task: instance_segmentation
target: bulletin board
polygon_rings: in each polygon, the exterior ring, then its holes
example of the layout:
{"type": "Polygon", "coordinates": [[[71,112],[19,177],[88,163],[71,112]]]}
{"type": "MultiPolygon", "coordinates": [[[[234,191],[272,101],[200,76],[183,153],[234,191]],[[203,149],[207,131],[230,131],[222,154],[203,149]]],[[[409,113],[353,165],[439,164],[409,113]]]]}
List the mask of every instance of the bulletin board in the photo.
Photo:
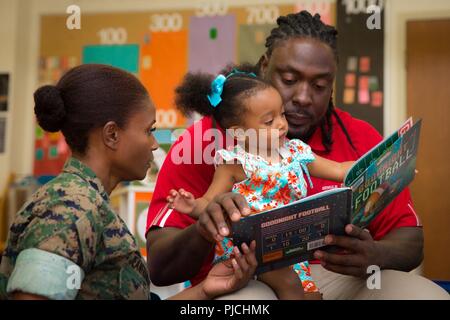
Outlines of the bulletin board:
{"type": "Polygon", "coordinates": [[[336,79],[336,105],[350,113],[355,117],[366,121],[373,125],[383,136],[383,106],[384,96],[383,91],[384,85],[383,81],[384,69],[384,10],[382,0],[372,1],[382,9],[379,16],[380,28],[369,29],[367,22],[372,14],[367,12],[366,1],[363,7],[361,4],[356,5],[356,1],[337,0],[337,26],[339,34],[338,47],[339,64],[336,79]]]}
{"type": "MultiPolygon", "coordinates": [[[[264,43],[269,31],[273,28],[277,17],[305,9],[313,13],[320,13],[326,23],[335,24],[335,4],[325,0],[313,1],[299,1],[291,5],[263,5],[244,7],[228,7],[225,2],[213,1],[200,8],[188,10],[182,10],[88,14],[82,13],[80,30],[70,30],[66,28],[67,14],[41,16],[41,25],[39,79],[40,85],[55,83],[68,68],[84,63],[104,63],[119,67],[135,74],[148,90],[157,108],[157,129],[156,136],[165,151],[172,142],[170,131],[187,126],[193,121],[182,116],[174,107],[174,89],[187,71],[201,71],[215,73],[229,63],[249,62],[256,63],[265,50],[264,43]]],[[[57,174],[70,153],[60,133],[50,135],[44,132],[37,125],[36,134],[34,170],[35,175],[57,174]]],[[[164,152],[158,155],[164,157],[164,152]]]]}

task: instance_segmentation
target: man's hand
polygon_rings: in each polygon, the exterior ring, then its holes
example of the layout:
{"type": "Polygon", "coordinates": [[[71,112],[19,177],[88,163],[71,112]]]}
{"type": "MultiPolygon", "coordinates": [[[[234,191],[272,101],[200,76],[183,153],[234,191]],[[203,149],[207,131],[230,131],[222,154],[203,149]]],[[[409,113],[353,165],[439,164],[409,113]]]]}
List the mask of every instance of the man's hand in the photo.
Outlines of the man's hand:
{"type": "Polygon", "coordinates": [[[337,246],[345,250],[343,253],[329,253],[324,251],[318,250],[314,253],[314,257],[319,260],[324,268],[330,271],[346,275],[349,275],[363,278],[368,276],[367,271],[368,266],[373,265],[377,265],[381,267],[380,250],[377,244],[373,239],[369,232],[353,225],[346,225],[345,230],[348,236],[343,236],[327,235],[324,242],[328,245],[332,245],[337,246]]]}
{"type": "Polygon", "coordinates": [[[257,265],[255,254],[256,242],[252,241],[249,248],[245,243],[241,246],[243,254],[242,255],[237,247],[234,248],[234,257],[230,259],[215,265],[210,271],[207,277],[202,283],[202,287],[205,297],[209,299],[238,290],[244,287],[253,276],[257,265]]]}
{"type": "Polygon", "coordinates": [[[205,210],[200,216],[196,224],[198,232],[206,239],[211,242],[220,241],[225,237],[230,235],[231,222],[237,222],[243,217],[247,216],[251,213],[249,207],[245,199],[242,195],[230,192],[218,196],[212,201],[208,205],[205,210]]]}

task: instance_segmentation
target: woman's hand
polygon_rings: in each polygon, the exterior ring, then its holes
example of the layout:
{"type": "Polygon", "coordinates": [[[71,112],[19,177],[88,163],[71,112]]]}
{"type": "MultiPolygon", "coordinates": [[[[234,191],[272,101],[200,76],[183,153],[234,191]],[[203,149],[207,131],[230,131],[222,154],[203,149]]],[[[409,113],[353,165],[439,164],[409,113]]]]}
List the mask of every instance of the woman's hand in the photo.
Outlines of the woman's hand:
{"type": "Polygon", "coordinates": [[[207,277],[201,285],[205,298],[210,299],[225,294],[231,293],[244,287],[253,276],[257,266],[257,262],[255,254],[256,242],[252,241],[249,248],[245,243],[241,246],[243,255],[236,246],[234,249],[234,257],[226,261],[216,264],[210,271],[207,277]]]}
{"type": "Polygon", "coordinates": [[[195,207],[195,198],[192,193],[188,192],[181,188],[177,191],[173,189],[169,191],[169,196],[166,198],[170,208],[173,209],[177,210],[179,212],[190,215],[193,211],[195,207]]]}

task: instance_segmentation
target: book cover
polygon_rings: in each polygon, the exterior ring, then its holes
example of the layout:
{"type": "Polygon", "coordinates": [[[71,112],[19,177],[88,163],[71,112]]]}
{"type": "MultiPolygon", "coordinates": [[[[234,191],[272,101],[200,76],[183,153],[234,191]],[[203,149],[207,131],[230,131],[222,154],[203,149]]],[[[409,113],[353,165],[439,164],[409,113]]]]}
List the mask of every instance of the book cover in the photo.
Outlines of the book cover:
{"type": "Polygon", "coordinates": [[[256,255],[258,262],[257,273],[261,273],[276,269],[303,261],[312,259],[313,250],[324,246],[324,237],[330,233],[338,235],[343,234],[345,225],[350,222],[351,202],[351,188],[338,188],[313,196],[302,199],[285,206],[262,213],[243,218],[233,225],[233,243],[238,246],[242,243],[250,243],[254,238],[256,242],[256,255]]]}
{"type": "Polygon", "coordinates": [[[374,218],[406,187],[411,183],[415,176],[416,158],[418,149],[421,124],[421,119],[412,126],[412,119],[409,119],[399,130],[381,142],[355,163],[355,165],[349,171],[344,181],[345,186],[349,187],[353,190],[352,201],[352,223],[363,228],[367,227],[374,218]]]}

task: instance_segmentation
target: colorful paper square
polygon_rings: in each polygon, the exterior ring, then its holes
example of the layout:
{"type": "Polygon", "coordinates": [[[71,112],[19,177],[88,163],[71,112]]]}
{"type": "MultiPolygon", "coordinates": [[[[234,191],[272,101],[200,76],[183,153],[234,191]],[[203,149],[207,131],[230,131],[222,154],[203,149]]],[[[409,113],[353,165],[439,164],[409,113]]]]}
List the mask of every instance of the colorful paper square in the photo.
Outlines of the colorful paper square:
{"type": "Polygon", "coordinates": [[[209,35],[210,39],[214,39],[213,40],[217,38],[217,28],[214,27],[209,30],[209,35]]]}
{"type": "Polygon", "coordinates": [[[358,95],[358,103],[361,104],[368,104],[370,101],[370,95],[368,90],[359,90],[358,95]]]}
{"type": "Polygon", "coordinates": [[[358,71],[357,70],[357,64],[358,62],[357,57],[351,56],[353,57],[348,57],[347,64],[347,71],[354,72],[358,71]]]}
{"type": "Polygon", "coordinates": [[[158,129],[160,130],[155,130],[155,132],[153,134],[155,138],[159,144],[169,144],[173,143],[172,138],[172,131],[168,129],[158,129]]]}
{"type": "Polygon", "coordinates": [[[56,142],[58,141],[60,136],[59,132],[54,132],[56,133],[48,133],[49,140],[52,142],[56,142]]]}
{"type": "Polygon", "coordinates": [[[57,146],[51,146],[49,149],[49,156],[48,154],[49,159],[54,159],[58,157],[58,150],[57,146]]]}
{"type": "Polygon", "coordinates": [[[40,161],[43,160],[44,156],[44,153],[42,149],[41,148],[37,148],[35,152],[35,156],[36,160],[40,161]]]}
{"type": "Polygon", "coordinates": [[[359,88],[358,88],[361,92],[361,90],[368,91],[369,89],[369,77],[365,76],[360,76],[359,79],[359,88]]]}
{"type": "Polygon", "coordinates": [[[379,88],[378,77],[374,76],[370,76],[372,77],[369,77],[369,87],[370,91],[377,91],[379,88]]]}
{"type": "Polygon", "coordinates": [[[355,89],[352,89],[348,88],[344,90],[344,95],[343,100],[344,104],[354,104],[355,102],[355,89]]]}
{"type": "Polygon", "coordinates": [[[83,47],[82,56],[82,60],[83,64],[94,63],[106,64],[123,69],[131,73],[137,73],[139,69],[139,44],[125,44],[123,45],[88,45],[83,47]]]}
{"type": "Polygon", "coordinates": [[[345,87],[350,88],[354,88],[356,84],[356,77],[355,73],[347,73],[345,77],[345,87]]]}
{"type": "Polygon", "coordinates": [[[44,132],[42,128],[36,125],[35,130],[35,136],[36,140],[40,140],[43,139],[44,135],[44,132]]]}
{"type": "Polygon", "coordinates": [[[379,91],[375,91],[377,92],[372,92],[372,97],[371,102],[373,107],[381,107],[383,104],[383,92],[379,91]]]}
{"type": "Polygon", "coordinates": [[[365,73],[366,73],[370,71],[370,57],[365,56],[360,58],[360,63],[359,68],[360,72],[365,73]]]}

